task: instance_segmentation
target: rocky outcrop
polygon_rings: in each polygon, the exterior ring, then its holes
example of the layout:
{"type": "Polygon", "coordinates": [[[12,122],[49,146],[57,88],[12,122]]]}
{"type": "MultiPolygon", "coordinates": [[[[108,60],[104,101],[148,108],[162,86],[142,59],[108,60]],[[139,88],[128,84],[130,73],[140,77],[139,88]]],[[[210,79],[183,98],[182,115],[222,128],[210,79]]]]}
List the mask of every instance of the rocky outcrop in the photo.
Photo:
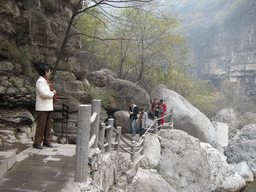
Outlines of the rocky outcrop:
{"type": "Polygon", "coordinates": [[[112,99],[110,103],[107,108],[113,111],[128,110],[128,109],[130,105],[130,101],[133,100],[138,107],[140,108],[142,107],[146,109],[149,108],[150,104],[150,100],[149,96],[146,91],[136,84],[126,80],[118,79],[116,73],[108,69],[100,69],[102,70],[92,72],[87,75],[87,79],[89,83],[99,87],[102,87],[107,91],[112,94],[112,99]]]}
{"type": "Polygon", "coordinates": [[[178,191],[176,190],[166,181],[158,174],[156,170],[153,169],[147,170],[139,168],[135,178],[132,184],[129,186],[128,191],[135,192],[144,192],[148,191],[155,192],[161,192],[159,191],[166,192],[174,192],[178,191]]]}
{"type": "Polygon", "coordinates": [[[153,90],[151,94],[152,99],[153,98],[157,97],[155,98],[163,99],[167,106],[167,113],[172,108],[173,108],[173,112],[174,126],[175,129],[179,129],[185,131],[189,134],[197,138],[202,142],[206,142],[211,144],[211,145],[215,147],[219,147],[218,142],[217,134],[216,130],[213,125],[207,117],[196,108],[189,103],[186,99],[177,93],[169,89],[162,85],[157,85],[153,90]]]}
{"type": "Polygon", "coordinates": [[[149,133],[145,135],[144,151],[145,157],[142,161],[143,167],[152,168],[156,168],[160,161],[161,155],[161,147],[160,142],[157,136],[157,134],[149,134],[149,133]]]}
{"type": "Polygon", "coordinates": [[[170,130],[167,132],[163,132],[160,134],[161,156],[160,162],[157,168],[159,174],[173,187],[178,191],[215,191],[219,190],[228,191],[235,191],[241,189],[245,184],[244,179],[234,171],[232,169],[225,160],[225,157],[217,150],[210,145],[205,143],[202,143],[197,139],[180,130],[170,130]]]}
{"type": "Polygon", "coordinates": [[[252,182],[254,181],[254,177],[252,171],[251,172],[250,168],[244,160],[243,162],[241,162],[237,164],[234,164],[230,165],[234,167],[232,168],[240,175],[244,178],[246,182],[252,182]]]}
{"type": "MultiPolygon", "coordinates": [[[[11,58],[14,63],[19,62],[26,58],[31,63],[45,62],[51,65],[56,61],[56,57],[59,50],[60,44],[63,40],[68,22],[71,17],[72,11],[78,0],[72,1],[73,0],[63,1],[50,0],[18,1],[11,0],[9,1],[1,1],[0,6],[1,22],[0,20],[1,34],[1,40],[0,52],[1,58],[11,58]]],[[[75,49],[81,48],[81,40],[79,36],[71,36],[67,45],[67,54],[73,55],[75,49]]],[[[60,68],[65,68],[74,62],[75,57],[71,57],[66,61],[62,61],[60,68]]],[[[78,32],[73,26],[71,30],[73,32],[78,32]]]]}
{"type": "Polygon", "coordinates": [[[225,152],[225,154],[227,157],[227,162],[231,164],[237,164],[244,161],[247,162],[248,165],[252,171],[254,175],[255,178],[256,174],[256,160],[255,162],[256,157],[256,153],[255,149],[256,143],[256,124],[249,124],[251,125],[247,125],[241,129],[241,131],[236,134],[234,138],[229,141],[229,144],[225,152]]]}
{"type": "MultiPolygon", "coordinates": [[[[20,1],[10,0],[10,1],[0,1],[0,13],[1,17],[0,24],[0,37],[1,41],[0,50],[0,105],[8,105],[12,106],[23,105],[34,105],[34,86],[38,76],[34,70],[42,63],[47,64],[53,68],[65,34],[67,26],[72,14],[72,10],[78,1],[76,0],[59,1],[55,0],[48,0],[20,1]]],[[[81,54],[78,53],[82,46],[82,41],[80,36],[74,35],[69,38],[65,51],[65,59],[61,60],[58,69],[56,80],[54,84],[57,90],[58,96],[67,96],[67,93],[76,93],[82,91],[89,85],[76,80],[84,76],[87,70],[87,64],[80,60],[81,54]],[[70,78],[73,74],[73,77],[67,81],[63,80],[63,76],[70,78]],[[67,76],[62,73],[68,73],[67,76]]],[[[70,33],[77,32],[76,28],[72,25],[70,33]]]]}
{"type": "Polygon", "coordinates": [[[208,144],[204,143],[200,143],[200,146],[206,151],[207,155],[207,160],[210,167],[211,173],[211,191],[221,191],[219,190],[228,191],[236,191],[240,189],[246,184],[244,178],[243,180],[242,175],[238,174],[233,168],[234,167],[229,165],[226,161],[226,157],[214,148],[208,144]]]}
{"type": "Polygon", "coordinates": [[[232,125],[233,122],[237,120],[237,115],[235,111],[233,109],[229,108],[224,108],[226,109],[222,109],[218,112],[217,113],[214,118],[213,120],[219,122],[226,123],[230,125],[232,125]]]}
{"type": "Polygon", "coordinates": [[[106,69],[100,69],[102,70],[92,72],[87,75],[87,77],[86,77],[90,84],[92,84],[98,87],[103,87],[107,86],[109,82],[115,80],[115,79],[117,76],[113,71],[106,69]]]}
{"type": "MultiPolygon", "coordinates": [[[[121,126],[122,130],[122,133],[126,133],[130,134],[131,133],[130,116],[128,111],[118,111],[114,113],[115,125],[115,127],[120,126],[121,126]]],[[[138,126],[134,127],[136,128],[136,133],[138,133],[138,126]]]]}
{"type": "Polygon", "coordinates": [[[128,110],[128,109],[130,105],[130,101],[133,100],[135,103],[139,108],[139,109],[142,107],[146,109],[149,108],[150,104],[150,100],[149,96],[146,91],[136,84],[126,80],[116,79],[115,80],[110,82],[106,87],[106,89],[113,91],[113,100],[108,108],[115,111],[122,110],[128,110]]]}
{"type": "Polygon", "coordinates": [[[231,82],[243,83],[243,86],[247,86],[249,95],[251,95],[251,99],[255,100],[256,73],[255,56],[255,22],[255,12],[256,2],[252,0],[248,1],[240,1],[238,4],[231,0],[204,1],[196,0],[192,2],[183,2],[178,6],[178,11],[184,18],[188,18],[186,24],[185,28],[188,32],[186,36],[190,46],[190,59],[193,63],[192,71],[195,76],[205,79],[210,79],[213,84],[218,86],[223,79],[229,78],[231,82]],[[188,9],[195,11],[187,11],[188,9]],[[208,7],[207,11],[204,10],[208,7]]]}

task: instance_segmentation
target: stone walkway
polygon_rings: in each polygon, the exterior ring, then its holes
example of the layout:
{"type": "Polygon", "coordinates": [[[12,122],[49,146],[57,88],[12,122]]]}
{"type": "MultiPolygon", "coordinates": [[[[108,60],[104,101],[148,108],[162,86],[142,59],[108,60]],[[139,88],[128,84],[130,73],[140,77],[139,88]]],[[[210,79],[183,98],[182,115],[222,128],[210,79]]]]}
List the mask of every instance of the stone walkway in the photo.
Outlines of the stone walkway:
{"type": "Polygon", "coordinates": [[[74,173],[75,169],[74,165],[75,157],[75,145],[62,144],[53,144],[54,148],[46,148],[46,147],[42,150],[35,149],[31,147],[23,151],[16,156],[16,161],[13,165],[4,175],[0,180],[0,192],[15,192],[19,191],[26,192],[38,192],[36,191],[53,192],[61,191],[67,188],[67,183],[68,183],[74,180],[74,173]]]}

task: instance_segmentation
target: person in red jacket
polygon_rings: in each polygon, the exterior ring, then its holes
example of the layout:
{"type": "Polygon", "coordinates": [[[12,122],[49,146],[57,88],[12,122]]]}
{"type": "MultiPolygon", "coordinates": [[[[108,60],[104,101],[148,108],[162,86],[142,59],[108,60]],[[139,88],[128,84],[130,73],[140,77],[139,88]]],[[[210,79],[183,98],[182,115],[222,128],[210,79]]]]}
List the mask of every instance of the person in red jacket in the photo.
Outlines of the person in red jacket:
{"type": "Polygon", "coordinates": [[[158,99],[156,98],[154,98],[154,100],[151,104],[151,111],[149,115],[151,118],[152,119],[154,119],[155,113],[155,108],[158,104],[158,99]]]}
{"type": "MultiPolygon", "coordinates": [[[[167,109],[167,107],[163,100],[164,99],[160,99],[159,103],[160,102],[161,103],[163,110],[162,116],[163,118],[167,109]]],[[[160,120],[160,122],[163,126],[164,123],[164,118],[160,120]]]]}

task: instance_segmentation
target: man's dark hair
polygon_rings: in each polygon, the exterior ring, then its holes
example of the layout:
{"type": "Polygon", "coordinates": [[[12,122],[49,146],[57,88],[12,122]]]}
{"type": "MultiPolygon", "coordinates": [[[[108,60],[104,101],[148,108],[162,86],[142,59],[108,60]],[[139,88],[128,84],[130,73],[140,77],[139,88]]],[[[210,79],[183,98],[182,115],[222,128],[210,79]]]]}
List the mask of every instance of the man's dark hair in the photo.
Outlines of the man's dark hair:
{"type": "Polygon", "coordinates": [[[39,75],[41,76],[45,76],[46,72],[48,72],[50,70],[49,66],[45,65],[46,64],[41,64],[39,67],[39,75]]]}

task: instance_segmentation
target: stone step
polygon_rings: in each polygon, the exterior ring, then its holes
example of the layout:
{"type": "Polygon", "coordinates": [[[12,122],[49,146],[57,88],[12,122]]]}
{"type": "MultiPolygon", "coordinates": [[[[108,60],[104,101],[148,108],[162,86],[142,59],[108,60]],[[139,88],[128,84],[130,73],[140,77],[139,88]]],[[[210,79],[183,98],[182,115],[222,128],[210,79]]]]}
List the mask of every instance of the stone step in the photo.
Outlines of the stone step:
{"type": "Polygon", "coordinates": [[[2,178],[7,171],[13,166],[16,161],[16,152],[14,151],[1,151],[0,154],[0,178],[2,178]]]}

